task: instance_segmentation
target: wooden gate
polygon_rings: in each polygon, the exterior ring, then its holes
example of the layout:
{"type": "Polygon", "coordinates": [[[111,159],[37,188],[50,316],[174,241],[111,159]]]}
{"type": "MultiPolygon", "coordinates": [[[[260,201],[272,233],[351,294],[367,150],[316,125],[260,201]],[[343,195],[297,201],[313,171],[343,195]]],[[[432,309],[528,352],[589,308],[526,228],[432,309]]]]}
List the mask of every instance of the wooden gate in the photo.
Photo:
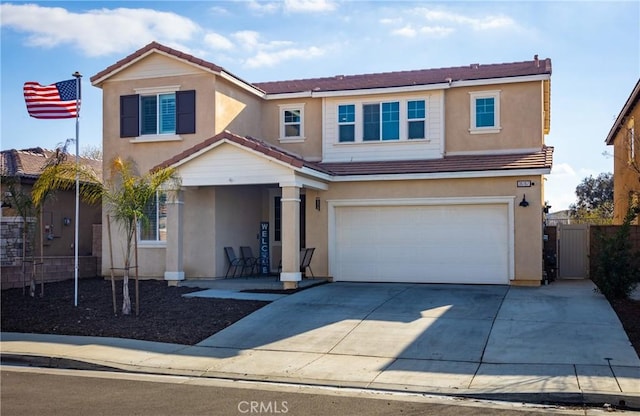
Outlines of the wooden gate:
{"type": "Polygon", "coordinates": [[[558,227],[557,237],[558,249],[558,277],[566,279],[589,278],[589,224],[560,224],[558,227]]]}

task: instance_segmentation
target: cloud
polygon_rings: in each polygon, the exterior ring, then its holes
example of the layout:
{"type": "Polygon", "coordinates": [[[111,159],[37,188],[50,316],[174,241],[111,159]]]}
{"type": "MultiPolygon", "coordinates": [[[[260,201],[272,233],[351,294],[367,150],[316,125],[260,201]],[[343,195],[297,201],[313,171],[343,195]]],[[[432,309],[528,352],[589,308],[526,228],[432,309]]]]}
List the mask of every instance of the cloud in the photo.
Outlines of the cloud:
{"type": "Polygon", "coordinates": [[[398,36],[406,37],[411,38],[415,37],[417,35],[418,31],[414,29],[411,25],[407,25],[403,27],[398,29],[392,30],[391,34],[398,36]]]}
{"type": "Polygon", "coordinates": [[[154,40],[187,50],[181,43],[191,40],[193,36],[201,30],[198,25],[189,19],[170,12],[162,12],[149,9],[130,9],[124,8],[91,10],[81,13],[74,13],[59,7],[47,7],[31,4],[22,5],[2,4],[0,10],[2,16],[1,25],[27,34],[27,46],[50,48],[69,45],[90,57],[101,56],[130,51],[154,40]]]}
{"type": "Polygon", "coordinates": [[[249,68],[270,67],[274,66],[280,63],[280,62],[295,59],[309,59],[321,56],[326,53],[323,49],[316,47],[305,48],[297,49],[293,48],[281,50],[273,52],[260,51],[253,57],[245,60],[244,64],[249,68]]]}
{"type": "Polygon", "coordinates": [[[213,49],[220,50],[229,50],[233,48],[233,43],[227,38],[219,34],[212,32],[205,34],[204,41],[206,45],[213,49]]]}
{"type": "Polygon", "coordinates": [[[327,0],[284,0],[284,9],[286,12],[299,13],[305,13],[328,12],[335,10],[337,6],[334,2],[327,0]]]}
{"type": "Polygon", "coordinates": [[[423,17],[428,21],[435,22],[451,23],[460,26],[468,26],[475,30],[489,30],[514,27],[517,26],[516,22],[508,16],[500,15],[490,15],[479,17],[471,17],[457,13],[447,11],[430,9],[428,8],[417,8],[412,12],[423,17]]]}
{"type": "Polygon", "coordinates": [[[551,175],[560,176],[570,176],[575,177],[576,173],[574,169],[567,163],[556,163],[558,164],[554,164],[553,169],[552,167],[551,175]]]}
{"type": "Polygon", "coordinates": [[[260,14],[269,14],[277,12],[280,8],[280,4],[276,2],[262,2],[251,0],[247,2],[248,8],[255,13],[260,14]]]}

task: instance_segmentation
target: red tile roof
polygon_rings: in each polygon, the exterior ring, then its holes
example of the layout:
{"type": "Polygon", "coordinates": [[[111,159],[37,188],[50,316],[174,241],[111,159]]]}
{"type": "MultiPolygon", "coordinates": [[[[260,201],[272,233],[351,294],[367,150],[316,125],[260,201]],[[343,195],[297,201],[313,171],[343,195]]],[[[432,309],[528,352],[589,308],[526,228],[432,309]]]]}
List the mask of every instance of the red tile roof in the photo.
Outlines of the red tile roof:
{"type": "Polygon", "coordinates": [[[551,169],[553,148],[545,146],[541,151],[529,153],[485,155],[471,155],[449,156],[439,159],[396,161],[354,162],[330,163],[319,163],[318,166],[333,176],[358,175],[410,174],[485,171],[531,169],[551,169]]]}
{"type": "MultiPolygon", "coordinates": [[[[15,176],[35,179],[39,177],[48,160],[55,152],[51,150],[43,149],[39,147],[19,150],[13,149],[0,152],[0,174],[3,176],[15,176]]],[[[80,157],[79,162],[84,165],[91,167],[101,178],[102,175],[102,161],[90,158],[80,157]]],[[[68,158],[75,160],[75,155],[68,154],[68,158]]]]}
{"type": "Polygon", "coordinates": [[[297,168],[306,167],[315,171],[333,176],[432,173],[532,169],[551,169],[552,163],[553,147],[545,147],[537,152],[513,154],[450,156],[440,159],[400,161],[353,162],[333,163],[315,163],[306,161],[300,157],[287,152],[263,141],[250,137],[242,137],[225,131],[194,146],[155,166],[152,171],[174,165],[222,140],[227,140],[274,158],[297,168]]]}
{"type": "Polygon", "coordinates": [[[171,166],[221,141],[225,140],[233,142],[288,164],[297,168],[310,167],[316,170],[323,171],[314,164],[306,161],[300,157],[287,152],[284,150],[263,141],[248,136],[244,137],[236,135],[227,131],[224,131],[176,155],[152,168],[152,171],[171,166]]]}
{"type": "Polygon", "coordinates": [[[340,76],[310,79],[256,83],[254,85],[270,94],[289,93],[308,91],[316,92],[399,87],[445,83],[459,81],[464,81],[521,76],[551,74],[551,59],[538,60],[537,56],[531,61],[485,65],[475,64],[459,67],[405,71],[371,74],[340,76]]]}
{"type": "Polygon", "coordinates": [[[398,87],[444,83],[451,81],[464,81],[546,74],[551,74],[551,59],[538,60],[537,55],[530,61],[496,64],[473,64],[466,66],[443,68],[356,75],[344,75],[320,78],[269,82],[262,82],[251,84],[234,75],[218,65],[154,42],[149,44],[91,77],[91,83],[99,81],[153,50],[157,50],[200,66],[217,73],[224,72],[249,86],[260,89],[268,94],[275,94],[311,91],[315,92],[398,87]]]}

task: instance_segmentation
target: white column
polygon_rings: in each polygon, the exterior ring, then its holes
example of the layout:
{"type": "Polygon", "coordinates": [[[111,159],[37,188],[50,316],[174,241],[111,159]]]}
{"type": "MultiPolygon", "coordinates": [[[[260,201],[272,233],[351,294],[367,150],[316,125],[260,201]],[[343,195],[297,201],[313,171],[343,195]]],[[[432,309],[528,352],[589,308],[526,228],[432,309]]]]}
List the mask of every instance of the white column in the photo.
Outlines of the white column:
{"type": "Polygon", "coordinates": [[[183,266],[183,192],[180,190],[171,190],[167,192],[167,201],[166,205],[167,215],[166,222],[167,220],[166,263],[164,278],[170,286],[176,286],[180,280],[184,280],[185,276],[183,266]]]}
{"type": "Polygon", "coordinates": [[[282,222],[282,271],[280,275],[280,279],[284,284],[284,289],[294,289],[298,287],[298,283],[302,278],[302,274],[300,271],[300,188],[296,186],[282,186],[281,208],[282,222]]]}

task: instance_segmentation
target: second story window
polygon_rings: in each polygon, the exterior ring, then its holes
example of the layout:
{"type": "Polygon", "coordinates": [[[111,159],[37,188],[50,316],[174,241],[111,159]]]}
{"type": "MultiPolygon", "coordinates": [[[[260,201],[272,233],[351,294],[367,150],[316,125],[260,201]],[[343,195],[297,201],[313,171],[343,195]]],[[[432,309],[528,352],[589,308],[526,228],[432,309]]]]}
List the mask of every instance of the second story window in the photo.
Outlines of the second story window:
{"type": "Polygon", "coordinates": [[[176,87],[161,87],[159,88],[147,88],[136,90],[139,94],[120,96],[120,137],[128,137],[142,140],[163,140],[163,137],[174,137],[181,134],[195,134],[195,119],[196,109],[195,90],[181,91],[176,91],[176,87]]]}
{"type": "Polygon", "coordinates": [[[304,140],[304,104],[289,104],[280,106],[280,142],[292,142],[304,140]]]}
{"type": "Polygon", "coordinates": [[[346,105],[338,105],[338,123],[339,129],[338,136],[339,134],[338,141],[341,142],[355,142],[355,105],[351,104],[346,105]]]}
{"type": "Polygon", "coordinates": [[[500,91],[483,91],[481,92],[474,92],[470,93],[470,128],[469,130],[471,134],[493,133],[497,133],[501,130],[500,123],[500,91]]]}
{"type": "Polygon", "coordinates": [[[408,139],[423,139],[426,137],[425,132],[425,122],[426,118],[425,101],[423,100],[407,101],[408,139]]]}
{"type": "Polygon", "coordinates": [[[400,122],[399,102],[391,102],[376,104],[363,104],[363,141],[386,140],[399,140],[400,136],[399,130],[400,122]]]}
{"type": "Polygon", "coordinates": [[[636,145],[637,147],[634,121],[633,117],[629,122],[627,126],[628,148],[628,163],[631,164],[635,162],[637,154],[638,148],[637,150],[636,145]]]}
{"type": "Polygon", "coordinates": [[[140,135],[155,134],[175,134],[176,130],[176,114],[175,93],[169,94],[162,94],[140,97],[140,106],[141,122],[140,135]]]}

